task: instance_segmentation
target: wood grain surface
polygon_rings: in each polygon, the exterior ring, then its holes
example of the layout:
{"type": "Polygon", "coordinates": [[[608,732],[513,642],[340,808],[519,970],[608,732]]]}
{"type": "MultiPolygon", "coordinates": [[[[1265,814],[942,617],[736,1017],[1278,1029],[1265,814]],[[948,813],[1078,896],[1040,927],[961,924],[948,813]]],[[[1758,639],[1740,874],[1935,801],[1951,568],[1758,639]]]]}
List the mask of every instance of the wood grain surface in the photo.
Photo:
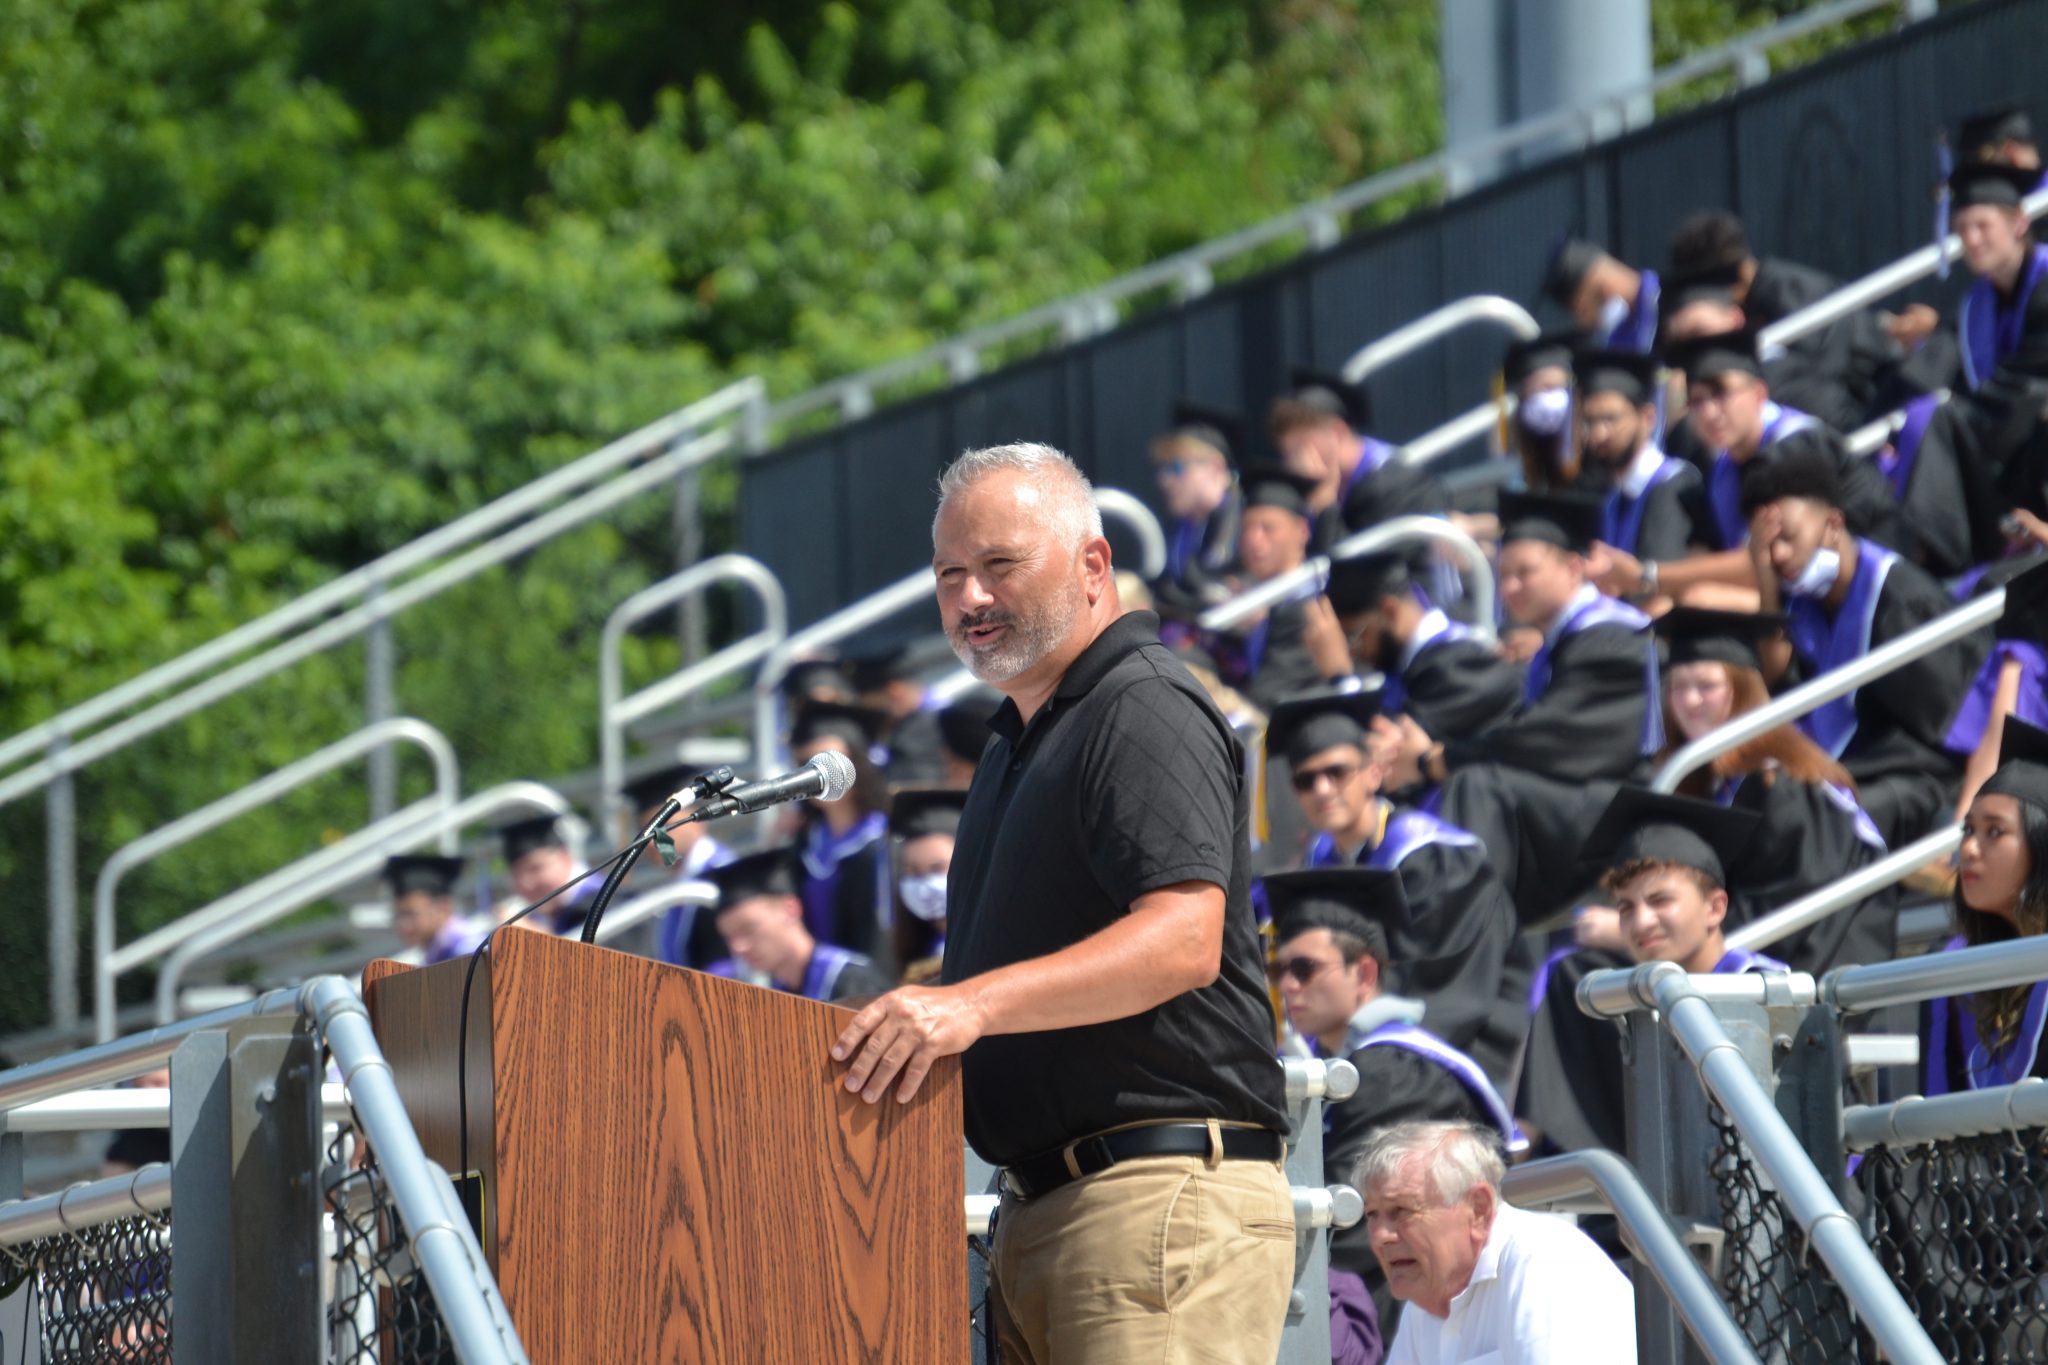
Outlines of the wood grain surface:
{"type": "MultiPolygon", "coordinates": [[[[496,1098],[487,1198],[495,1206],[493,1260],[511,1314],[536,1365],[579,1362],[954,1363],[969,1356],[961,1193],[964,1185],[957,1060],[940,1063],[912,1104],[867,1105],[846,1091],[828,1049],[849,1016],[846,1010],[538,933],[501,934],[475,993],[492,1013],[487,1047],[472,1037],[471,1067],[485,1054],[494,1075],[470,1106],[476,1124],[481,1092],[496,1098]]],[[[431,1153],[453,1138],[453,1030],[460,973],[447,985],[444,966],[377,978],[373,1016],[431,1153]],[[418,1045],[384,1035],[417,1028],[447,1039],[418,1045]],[[439,1080],[402,1076],[421,1068],[439,1080]]]]}

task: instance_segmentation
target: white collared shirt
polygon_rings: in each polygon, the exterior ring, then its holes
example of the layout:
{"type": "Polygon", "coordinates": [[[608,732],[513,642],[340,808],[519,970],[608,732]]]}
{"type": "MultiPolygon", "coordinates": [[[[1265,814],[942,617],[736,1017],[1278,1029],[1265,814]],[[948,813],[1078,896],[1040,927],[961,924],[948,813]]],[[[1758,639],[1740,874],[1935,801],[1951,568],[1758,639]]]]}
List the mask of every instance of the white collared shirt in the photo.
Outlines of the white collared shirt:
{"type": "Polygon", "coordinates": [[[1501,1206],[1467,1288],[1450,1301],[1448,1317],[1439,1318],[1411,1301],[1405,1307],[1384,1365],[1634,1365],[1637,1360],[1633,1292],[1628,1280],[1590,1239],[1564,1218],[1501,1206]]]}
{"type": "Polygon", "coordinates": [[[1402,652],[1397,663],[1396,672],[1404,674],[1422,649],[1450,629],[1450,623],[1445,611],[1432,607],[1421,617],[1413,636],[1402,652]]]}
{"type": "Polygon", "coordinates": [[[1639,499],[1647,489],[1652,478],[1662,466],[1667,457],[1654,442],[1646,442],[1632,459],[1617,486],[1623,496],[1631,500],[1639,499]]]}

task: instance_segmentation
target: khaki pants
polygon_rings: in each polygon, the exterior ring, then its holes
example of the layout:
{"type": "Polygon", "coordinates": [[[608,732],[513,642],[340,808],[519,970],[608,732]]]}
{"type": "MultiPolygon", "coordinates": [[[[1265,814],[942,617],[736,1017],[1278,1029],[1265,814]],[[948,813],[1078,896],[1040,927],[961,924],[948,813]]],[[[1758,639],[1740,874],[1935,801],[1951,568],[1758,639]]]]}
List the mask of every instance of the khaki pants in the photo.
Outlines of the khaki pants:
{"type": "Polygon", "coordinates": [[[1295,1266],[1295,1233],[1290,1186],[1278,1164],[1239,1160],[1210,1163],[1203,1157],[1159,1157],[1130,1160],[1029,1201],[1003,1196],[991,1255],[991,1317],[1003,1365],[1269,1365],[1277,1353],[1295,1266]]]}

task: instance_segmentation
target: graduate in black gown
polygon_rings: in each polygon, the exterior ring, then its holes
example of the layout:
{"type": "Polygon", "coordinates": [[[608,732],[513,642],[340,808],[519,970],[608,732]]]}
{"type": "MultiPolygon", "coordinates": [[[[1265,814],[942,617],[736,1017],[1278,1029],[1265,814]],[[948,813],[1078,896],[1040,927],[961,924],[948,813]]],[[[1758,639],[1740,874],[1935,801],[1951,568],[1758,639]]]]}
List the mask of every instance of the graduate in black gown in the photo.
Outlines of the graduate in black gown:
{"type": "Polygon", "coordinates": [[[1169,430],[1154,440],[1150,449],[1151,469],[1167,511],[1167,556],[1161,579],[1195,592],[1234,570],[1243,498],[1233,468],[1249,451],[1244,416],[1183,400],[1175,405],[1169,430]]]}
{"type": "MultiPolygon", "coordinates": [[[[655,957],[665,962],[702,969],[730,955],[727,947],[716,931],[714,914],[696,904],[682,903],[666,911],[656,934],[655,957]]],[[[653,875],[677,884],[693,884],[697,890],[709,889],[704,873],[736,860],[736,853],[716,837],[710,824],[684,823],[673,826],[669,833],[678,859],[672,866],[653,858],[642,862],[656,864],[653,875]]],[[[645,829],[668,799],[704,771],[698,764],[670,764],[632,779],[624,789],[637,829],[645,829]]]]}
{"type": "Polygon", "coordinates": [[[2007,507],[1982,456],[1965,407],[1936,395],[1921,395],[1905,404],[1902,421],[1872,462],[1900,506],[1900,550],[1936,578],[1958,578],[2002,554],[2005,538],[1999,522],[2007,507]]]}
{"type": "MultiPolygon", "coordinates": [[[[1510,1153],[1524,1147],[1506,1101],[1478,1063],[1429,1029],[1411,1022],[1387,995],[1390,970],[1398,960],[1388,930],[1409,918],[1400,877],[1364,867],[1271,873],[1260,884],[1274,915],[1276,988],[1289,1023],[1313,1056],[1347,1058],[1359,1073],[1359,1086],[1350,1098],[1324,1106],[1324,1183],[1351,1185],[1367,1139],[1375,1128],[1411,1121],[1466,1121],[1492,1128],[1510,1153]]],[[[1383,1331],[1392,1332],[1397,1313],[1362,1222],[1331,1234],[1330,1261],[1333,1268],[1361,1276],[1374,1297],[1383,1331]]]]}
{"type": "Polygon", "coordinates": [[[894,918],[892,959],[906,985],[935,980],[942,964],[947,918],[947,884],[965,792],[956,788],[898,789],[892,796],[890,824],[896,844],[896,912],[894,918]]]}
{"type": "Polygon", "coordinates": [[[1381,674],[1381,706],[1388,715],[1407,714],[1433,736],[1467,738],[1506,718],[1522,701],[1523,669],[1432,603],[1416,578],[1406,555],[1375,553],[1332,562],[1325,595],[1347,640],[1354,663],[1362,670],[1381,674]]]}
{"type": "Polygon", "coordinates": [[[1660,311],[1661,281],[1657,271],[1631,267],[1593,242],[1569,234],[1558,239],[1547,262],[1542,292],[1568,314],[1593,345],[1644,354],[1655,346],[1660,311]]]}
{"type": "MultiPolygon", "coordinates": [[[[1224,630],[1204,632],[1200,640],[1222,681],[1268,711],[1279,697],[1320,683],[1326,677],[1311,640],[1311,631],[1320,627],[1333,642],[1336,625],[1317,583],[1310,579],[1290,597],[1224,630]]],[[[1244,507],[1239,534],[1239,589],[1249,588],[1298,569],[1308,558],[1312,521],[1309,499],[1315,488],[1310,480],[1273,465],[1243,470],[1244,507]]]]}
{"type": "Polygon", "coordinates": [[[767,978],[774,987],[822,1002],[878,995],[890,990],[894,983],[867,955],[817,940],[806,927],[805,907],[799,895],[799,870],[788,849],[775,849],[745,857],[709,871],[706,878],[717,887],[716,925],[740,965],[767,978]]]}
{"type": "Polygon", "coordinates": [[[565,884],[574,883],[522,923],[563,937],[579,933],[601,886],[603,877],[586,875],[591,870],[571,845],[571,832],[565,819],[550,814],[512,821],[498,830],[512,894],[497,907],[500,919],[544,898],[565,884]]]}
{"type": "Polygon", "coordinates": [[[1272,440],[1288,469],[1315,482],[1309,506],[1318,519],[1318,548],[1327,548],[1345,535],[1402,514],[1442,515],[1450,503],[1442,485],[1422,466],[1398,461],[1395,447],[1368,434],[1372,424],[1370,399],[1362,386],[1347,383],[1339,377],[1296,368],[1290,391],[1275,402],[1267,420],[1272,440]]]}
{"type": "Polygon", "coordinates": [[[1314,834],[1300,860],[1308,868],[1357,866],[1398,873],[1404,894],[1404,914],[1383,921],[1394,958],[1389,988],[1425,1003],[1425,1023],[1440,1036],[1472,1055],[1497,1084],[1507,1085],[1523,1042],[1531,963],[1517,941],[1515,911],[1475,835],[1420,810],[1398,808],[1380,795],[1382,776],[1368,731],[1379,701],[1371,691],[1324,691],[1286,700],[1272,713],[1267,741],[1284,758],[1303,817],[1314,834]]]}
{"type": "MultiPolygon", "coordinates": [[[[1940,585],[1910,561],[1847,530],[1834,465],[1816,452],[1795,452],[1756,465],[1744,473],[1741,500],[1754,525],[1752,550],[1766,611],[1785,609],[1789,640],[1767,643],[1760,652],[1766,680],[1781,684],[1827,673],[1956,608],[1940,585]]],[[[1800,728],[1854,777],[1862,803],[1889,846],[1899,847],[1927,833],[1953,810],[1965,757],[1976,750],[1982,734],[1956,731],[1957,714],[1990,650],[1990,631],[1980,630],[1877,678],[1800,718],[1800,728]]]]}
{"type": "Polygon", "coordinates": [[[2021,203],[2036,187],[2039,172],[1993,163],[1976,162],[1959,165],[1951,178],[1952,222],[1963,243],[1962,260],[1977,280],[1965,298],[1957,320],[1964,362],[1964,384],[1954,400],[1971,427],[1978,452],[2008,501],[2040,514],[2043,510],[2042,409],[2048,386],[2048,248],[2037,240],[2021,203]]]}
{"type": "Polygon", "coordinates": [[[1657,443],[1660,363],[1652,356],[1635,352],[1581,349],[1572,359],[1580,444],[1588,465],[1600,473],[1603,499],[1599,541],[1614,550],[1651,562],[1679,559],[1702,538],[1692,522],[1700,506],[1702,481],[1698,470],[1686,461],[1666,454],[1657,443]]]}
{"type": "Polygon", "coordinates": [[[797,846],[805,927],[817,940],[873,957],[883,953],[893,899],[887,825],[888,795],[886,783],[870,756],[886,716],[870,708],[814,701],[798,710],[788,743],[794,761],[801,765],[827,749],[843,754],[852,762],[856,776],[852,790],[839,801],[804,800],[797,846]]]}
{"type": "MultiPolygon", "coordinates": [[[[1793,724],[1780,725],[1686,775],[1677,791],[1760,816],[1757,833],[1728,867],[1730,906],[1726,929],[1738,929],[1885,856],[1888,847],[1862,806],[1848,772],[1793,724]]],[[[1667,750],[1655,760],[1659,767],[1681,748],[1769,701],[1758,654],[1759,641],[1781,638],[1786,618],[1680,607],[1659,618],[1655,628],[1668,647],[1664,670],[1667,750]]],[[[1838,966],[1887,960],[1894,955],[1896,895],[1888,889],[1770,946],[1771,953],[1816,976],[1838,966]]]]}
{"type": "Polygon", "coordinates": [[[1551,330],[1532,338],[1511,341],[1502,355],[1503,397],[1514,396],[1513,414],[1506,418],[1507,444],[1521,462],[1524,488],[1535,493],[1577,488],[1592,493],[1604,492],[1602,472],[1588,467],[1570,426],[1573,401],[1572,357],[1583,335],[1576,330],[1551,330]]]}
{"type": "Polygon", "coordinates": [[[1755,814],[1629,786],[1618,791],[1577,855],[1620,914],[1626,948],[1624,956],[1576,952],[1554,958],[1535,1012],[1517,1109],[1543,1150],[1555,1152],[1598,1148],[1626,1152],[1626,1113],[1619,1031],[1614,1021],[1587,1016],[1576,1003],[1576,986],[1589,971],[1631,963],[1672,960],[1694,974],[1789,970],[1784,963],[1761,954],[1727,949],[1723,930],[1729,907],[1728,868],[1737,864],[1759,821],[1755,814]]]}
{"type": "Polygon", "coordinates": [[[879,732],[878,753],[886,776],[892,785],[916,785],[938,781],[942,774],[942,738],[939,734],[936,715],[941,706],[910,664],[909,650],[899,645],[871,649],[850,659],[847,671],[857,704],[880,713],[884,718],[879,732]]]}
{"type": "Polygon", "coordinates": [[[940,785],[963,790],[969,785],[982,752],[993,732],[989,728],[989,722],[998,708],[998,701],[985,691],[978,690],[955,699],[937,712],[937,722],[942,742],[940,785]]]}
{"type": "Polygon", "coordinates": [[[1521,705],[1506,719],[1470,737],[1432,736],[1410,717],[1377,723],[1393,746],[1393,779],[1397,787],[1420,776],[1443,784],[1442,815],[1482,838],[1495,872],[1510,890],[1526,926],[1569,904],[1576,886],[1570,859],[1617,783],[1632,776],[1663,743],[1656,656],[1646,615],[1603,594],[1588,580],[1586,558],[1598,534],[1601,504],[1587,497],[1502,495],[1501,600],[1511,621],[1543,631],[1544,642],[1529,664],[1521,705]]]}

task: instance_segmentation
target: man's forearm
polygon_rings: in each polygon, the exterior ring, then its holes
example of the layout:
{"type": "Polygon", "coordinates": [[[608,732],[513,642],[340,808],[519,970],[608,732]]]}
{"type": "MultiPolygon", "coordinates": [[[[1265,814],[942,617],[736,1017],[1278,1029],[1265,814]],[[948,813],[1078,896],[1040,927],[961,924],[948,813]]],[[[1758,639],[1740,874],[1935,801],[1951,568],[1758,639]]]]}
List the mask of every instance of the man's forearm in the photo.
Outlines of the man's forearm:
{"type": "Polygon", "coordinates": [[[1659,562],[1657,569],[1657,588],[1661,595],[1675,599],[1690,588],[1707,583],[1744,587],[1755,587],[1754,571],[1747,550],[1740,549],[1703,554],[1659,562]]]}

